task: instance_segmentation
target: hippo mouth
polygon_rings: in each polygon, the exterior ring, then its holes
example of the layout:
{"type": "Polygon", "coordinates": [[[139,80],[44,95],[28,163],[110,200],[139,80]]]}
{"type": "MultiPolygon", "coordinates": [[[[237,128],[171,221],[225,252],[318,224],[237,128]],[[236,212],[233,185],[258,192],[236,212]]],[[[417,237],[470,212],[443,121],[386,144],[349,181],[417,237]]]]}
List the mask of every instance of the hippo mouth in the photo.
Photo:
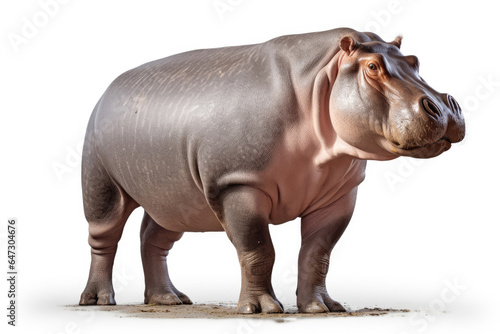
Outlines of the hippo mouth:
{"type": "Polygon", "coordinates": [[[403,156],[408,156],[416,158],[429,158],[437,156],[451,148],[451,141],[447,137],[443,137],[435,142],[423,145],[417,146],[407,146],[401,145],[397,143],[393,143],[392,151],[396,154],[403,156]]]}

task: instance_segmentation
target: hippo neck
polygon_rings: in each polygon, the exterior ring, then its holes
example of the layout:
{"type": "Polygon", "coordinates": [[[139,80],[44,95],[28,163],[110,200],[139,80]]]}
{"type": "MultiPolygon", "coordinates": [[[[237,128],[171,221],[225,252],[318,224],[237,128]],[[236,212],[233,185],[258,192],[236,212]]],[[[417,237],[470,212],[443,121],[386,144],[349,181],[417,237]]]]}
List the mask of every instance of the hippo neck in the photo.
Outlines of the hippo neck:
{"type": "Polygon", "coordinates": [[[338,136],[332,124],[330,109],[330,103],[332,89],[336,81],[339,66],[345,53],[338,51],[329,63],[319,71],[315,79],[312,92],[312,105],[310,109],[312,118],[313,131],[320,145],[314,160],[315,165],[320,166],[324,165],[342,156],[350,156],[353,158],[367,160],[381,160],[380,155],[361,150],[347,143],[338,136]]]}
{"type": "Polygon", "coordinates": [[[312,126],[314,135],[312,146],[317,147],[314,159],[315,164],[319,166],[326,164],[338,157],[347,155],[361,159],[371,159],[376,157],[350,146],[338,137],[330,119],[329,105],[330,95],[337,76],[339,65],[343,54],[339,46],[340,38],[346,35],[356,35],[358,40],[370,39],[365,35],[351,29],[341,28],[317,33],[283,36],[270,41],[266,44],[279,56],[281,60],[286,59],[289,63],[288,69],[302,117],[309,120],[308,127],[312,126]]]}

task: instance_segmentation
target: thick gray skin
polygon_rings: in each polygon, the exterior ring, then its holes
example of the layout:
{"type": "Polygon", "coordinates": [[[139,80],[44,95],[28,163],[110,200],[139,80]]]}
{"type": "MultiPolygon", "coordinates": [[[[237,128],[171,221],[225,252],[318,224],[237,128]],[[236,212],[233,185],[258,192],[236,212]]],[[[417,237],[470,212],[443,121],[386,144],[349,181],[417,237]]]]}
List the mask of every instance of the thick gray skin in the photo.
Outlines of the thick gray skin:
{"type": "MultiPolygon", "coordinates": [[[[145,64],[118,77],[101,98],[90,119],[84,148],[82,178],[85,215],[89,223],[89,240],[92,250],[92,262],[88,282],[79,304],[115,304],[111,280],[113,260],[124,225],[131,212],[140,205],[145,211],[141,232],[141,249],[146,283],[145,303],[170,304],[192,303],[188,297],[177,290],[169,279],[166,258],[174,243],[187,231],[225,231],[238,252],[242,273],[242,287],[237,309],[238,313],[283,312],[282,304],[276,299],[271,283],[274,252],[268,229],[268,224],[280,224],[302,216],[302,245],[299,257],[299,276],[297,292],[297,304],[301,312],[345,311],[343,307],[329,297],[325,285],[331,251],[347,226],[354,208],[357,187],[364,177],[365,159],[392,159],[402,154],[363,152],[343,143],[334,147],[324,135],[335,133],[324,127],[321,111],[329,104],[325,81],[334,81],[336,75],[327,71],[340,52],[340,39],[349,35],[362,42],[380,40],[378,36],[359,33],[349,29],[337,29],[320,33],[280,37],[263,44],[187,52],[145,64]]],[[[441,144],[433,156],[442,153],[441,144]]]]}

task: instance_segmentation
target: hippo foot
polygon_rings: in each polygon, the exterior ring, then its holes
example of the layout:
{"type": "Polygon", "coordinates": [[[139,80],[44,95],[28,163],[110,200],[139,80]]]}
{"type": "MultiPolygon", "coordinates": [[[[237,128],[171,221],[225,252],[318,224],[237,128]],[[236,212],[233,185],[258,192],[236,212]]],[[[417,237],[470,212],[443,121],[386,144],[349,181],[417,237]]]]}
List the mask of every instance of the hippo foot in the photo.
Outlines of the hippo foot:
{"type": "Polygon", "coordinates": [[[243,314],[266,313],[283,313],[283,307],[281,303],[275,298],[268,294],[262,294],[264,295],[242,298],[241,297],[237,307],[237,313],[243,314]]]}
{"type": "Polygon", "coordinates": [[[346,309],[339,303],[330,298],[328,294],[319,294],[317,295],[313,295],[313,297],[304,302],[298,301],[298,308],[300,313],[316,313],[339,312],[346,312],[346,309]]]}
{"type": "Polygon", "coordinates": [[[155,293],[146,293],[144,303],[146,304],[169,305],[192,304],[192,302],[188,296],[181,292],[176,289],[167,292],[155,293]]]}
{"type": "Polygon", "coordinates": [[[117,305],[114,297],[114,293],[113,289],[108,289],[86,288],[82,294],[78,305],[117,305]]]}

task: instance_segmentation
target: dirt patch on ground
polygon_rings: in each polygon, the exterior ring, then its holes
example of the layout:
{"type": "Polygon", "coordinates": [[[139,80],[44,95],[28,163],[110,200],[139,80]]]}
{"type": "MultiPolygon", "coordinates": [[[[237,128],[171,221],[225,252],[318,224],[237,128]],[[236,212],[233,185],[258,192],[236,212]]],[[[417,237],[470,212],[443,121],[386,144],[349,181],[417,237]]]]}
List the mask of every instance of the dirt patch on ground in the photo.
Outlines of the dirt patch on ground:
{"type": "Polygon", "coordinates": [[[355,317],[376,316],[401,314],[409,312],[411,310],[403,309],[365,308],[357,310],[350,310],[344,313],[329,313],[311,314],[299,313],[296,307],[291,306],[285,308],[285,313],[279,314],[262,314],[242,315],[235,312],[236,308],[235,304],[218,303],[196,304],[190,305],[175,305],[171,306],[163,305],[151,305],[137,304],[106,306],[87,306],[69,305],[65,307],[75,311],[93,311],[98,310],[104,312],[115,312],[121,315],[144,318],[187,318],[210,319],[247,318],[272,319],[276,321],[286,321],[295,318],[315,318],[338,317],[355,317]]]}

